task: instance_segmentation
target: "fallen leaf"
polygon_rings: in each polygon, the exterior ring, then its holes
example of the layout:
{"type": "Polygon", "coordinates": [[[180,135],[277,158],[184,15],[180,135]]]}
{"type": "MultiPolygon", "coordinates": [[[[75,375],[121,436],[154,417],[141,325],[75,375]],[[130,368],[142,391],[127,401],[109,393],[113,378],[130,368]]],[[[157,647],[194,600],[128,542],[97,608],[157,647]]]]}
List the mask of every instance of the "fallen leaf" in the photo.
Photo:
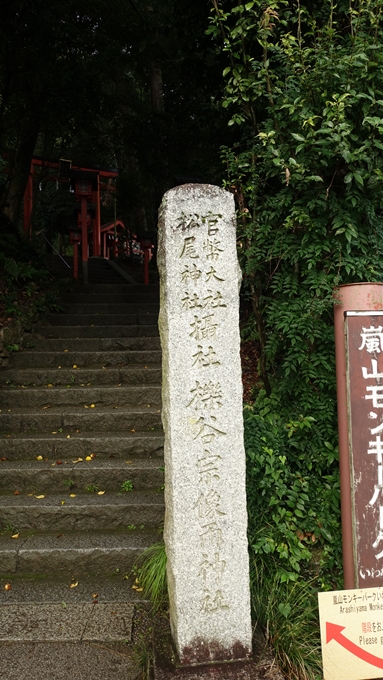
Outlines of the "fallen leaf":
{"type": "Polygon", "coordinates": [[[129,465],[134,463],[132,462],[134,461],[125,461],[127,465],[128,463],[129,465]]]}
{"type": "Polygon", "coordinates": [[[57,538],[59,538],[63,536],[63,534],[61,533],[57,535],[57,538]]]}
{"type": "Polygon", "coordinates": [[[97,605],[98,604],[98,600],[93,600],[92,604],[97,605]]]}
{"type": "Polygon", "coordinates": [[[50,433],[54,434],[57,434],[57,431],[53,431],[50,433]]]}
{"type": "Polygon", "coordinates": [[[68,349],[64,349],[64,352],[68,352],[69,350],[68,349]]]}
{"type": "Polygon", "coordinates": [[[91,404],[90,407],[91,408],[95,408],[95,404],[91,404]]]}
{"type": "Polygon", "coordinates": [[[138,576],[135,580],[135,584],[138,585],[140,582],[138,576]]]}
{"type": "Polygon", "coordinates": [[[76,433],[80,433],[80,430],[76,429],[76,433]]]}
{"type": "Polygon", "coordinates": [[[16,490],[14,493],[14,495],[19,495],[20,493],[20,492],[16,490]]]}
{"type": "Polygon", "coordinates": [[[85,460],[88,461],[92,460],[92,457],[90,456],[86,456],[85,460]]]}
{"type": "Polygon", "coordinates": [[[9,438],[12,436],[9,434],[7,435],[5,435],[4,438],[9,438]]]}
{"type": "Polygon", "coordinates": [[[45,495],[36,495],[35,498],[37,499],[41,499],[45,498],[45,495]]]}
{"type": "Polygon", "coordinates": [[[5,461],[8,459],[6,457],[2,457],[1,459],[0,457],[0,461],[5,461]]]}
{"type": "Polygon", "coordinates": [[[6,585],[5,583],[4,590],[8,591],[11,590],[12,587],[11,584],[7,583],[6,585]]]}
{"type": "Polygon", "coordinates": [[[11,536],[12,539],[16,539],[18,538],[20,534],[18,533],[15,534],[11,536]]]}
{"type": "Polygon", "coordinates": [[[84,409],[85,407],[86,409],[90,407],[88,405],[84,405],[84,409]]]}
{"type": "Polygon", "coordinates": [[[72,437],[69,435],[68,434],[66,438],[69,439],[72,437]]]}
{"type": "Polygon", "coordinates": [[[135,585],[133,585],[132,588],[133,589],[138,592],[142,592],[143,590],[143,588],[141,587],[139,587],[135,585]]]}
{"type": "Polygon", "coordinates": [[[27,495],[30,497],[35,496],[33,495],[35,494],[31,493],[27,495]]]}
{"type": "Polygon", "coordinates": [[[77,369],[77,365],[75,363],[73,366],[73,369],[77,369]]]}
{"type": "Polygon", "coordinates": [[[63,500],[61,500],[61,505],[64,505],[65,503],[65,501],[63,500]]]}
{"type": "Polygon", "coordinates": [[[74,588],[78,586],[78,580],[77,582],[71,583],[69,587],[72,588],[74,588]]]}
{"type": "Polygon", "coordinates": [[[39,461],[43,460],[43,457],[40,455],[36,457],[36,460],[40,460],[39,461]]]}
{"type": "Polygon", "coordinates": [[[71,499],[72,498],[76,497],[76,494],[70,494],[71,499]]]}
{"type": "Polygon", "coordinates": [[[56,367],[59,369],[61,369],[61,366],[56,367]]]}
{"type": "Polygon", "coordinates": [[[132,429],[131,432],[135,433],[135,429],[132,429]]]}
{"type": "Polygon", "coordinates": [[[53,387],[53,384],[47,384],[48,389],[49,388],[53,387]]]}
{"type": "Polygon", "coordinates": [[[56,463],[56,465],[61,465],[62,463],[62,461],[61,460],[57,460],[56,463]]]}
{"type": "Polygon", "coordinates": [[[90,455],[92,459],[95,458],[95,454],[93,453],[90,454],[90,455]]]}
{"type": "Polygon", "coordinates": [[[44,406],[42,408],[44,409],[48,409],[52,407],[49,405],[44,406]]]}
{"type": "Polygon", "coordinates": [[[104,491],[100,491],[99,490],[98,495],[101,495],[105,494],[105,489],[104,491]]]}
{"type": "Polygon", "coordinates": [[[94,599],[98,597],[98,594],[96,593],[92,595],[93,600],[94,599]]]}

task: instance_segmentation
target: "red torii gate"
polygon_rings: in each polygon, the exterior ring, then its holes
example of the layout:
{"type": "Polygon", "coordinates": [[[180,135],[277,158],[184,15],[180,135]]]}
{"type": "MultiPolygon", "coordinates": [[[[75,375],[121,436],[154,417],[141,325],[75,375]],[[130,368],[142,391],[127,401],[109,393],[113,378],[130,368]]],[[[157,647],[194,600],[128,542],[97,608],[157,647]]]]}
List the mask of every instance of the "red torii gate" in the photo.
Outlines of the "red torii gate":
{"type": "Polygon", "coordinates": [[[101,256],[101,228],[100,209],[101,189],[116,190],[113,186],[106,184],[105,180],[115,179],[118,175],[118,171],[114,169],[104,169],[72,165],[71,161],[64,160],[48,161],[38,157],[33,157],[24,196],[24,232],[27,237],[32,233],[33,185],[34,178],[38,179],[35,174],[35,169],[42,168],[52,172],[45,179],[67,183],[74,183],[76,203],[80,203],[78,221],[81,232],[83,275],[84,282],[88,282],[88,259],[89,255],[88,226],[92,226],[93,256],[101,256]],[[94,207],[94,217],[92,218],[88,211],[89,203],[94,207]]]}

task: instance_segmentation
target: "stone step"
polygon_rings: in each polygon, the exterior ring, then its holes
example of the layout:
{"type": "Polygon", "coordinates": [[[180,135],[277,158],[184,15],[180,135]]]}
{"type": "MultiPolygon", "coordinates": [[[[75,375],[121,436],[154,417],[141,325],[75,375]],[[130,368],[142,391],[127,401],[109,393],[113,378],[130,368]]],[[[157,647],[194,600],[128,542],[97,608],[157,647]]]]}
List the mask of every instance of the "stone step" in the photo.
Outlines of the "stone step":
{"type": "Polygon", "coordinates": [[[103,325],[105,326],[80,326],[76,325],[70,326],[41,326],[35,327],[34,332],[30,340],[32,343],[36,343],[36,337],[49,338],[119,338],[142,337],[151,337],[159,335],[158,324],[153,325],[143,325],[139,326],[135,325],[111,326],[103,325]]]}
{"type": "MultiPolygon", "coordinates": [[[[20,535],[18,539],[11,539],[12,532],[4,532],[0,537],[0,578],[5,575],[8,581],[10,576],[25,576],[33,574],[35,578],[52,577],[52,574],[68,577],[67,590],[72,577],[86,576],[98,574],[111,576],[121,574],[121,578],[129,573],[140,554],[150,545],[159,541],[158,529],[149,528],[138,528],[144,526],[131,524],[132,529],[114,530],[106,532],[93,532],[69,531],[63,534],[58,529],[51,532],[20,535]]],[[[125,582],[124,602],[130,595],[131,587],[125,582]]],[[[100,595],[100,588],[91,591],[100,595]]],[[[54,599],[54,590],[50,594],[50,598],[54,599]]],[[[7,599],[2,597],[0,602],[7,599]]]]}
{"type": "Polygon", "coordinates": [[[4,528],[12,526],[16,528],[23,538],[23,532],[36,531],[42,532],[51,531],[59,532],[72,531],[99,531],[122,528],[126,529],[131,526],[159,527],[163,521],[164,509],[163,493],[159,491],[134,491],[126,493],[119,493],[107,492],[103,495],[89,492],[77,493],[73,499],[69,494],[64,492],[58,493],[40,494],[43,498],[1,493],[0,498],[0,517],[4,528]]]}
{"type": "Polygon", "coordinates": [[[85,314],[81,315],[75,314],[51,314],[47,315],[47,322],[52,325],[78,326],[80,321],[82,325],[89,326],[93,325],[104,326],[143,325],[156,325],[158,321],[158,314],[148,314],[143,315],[137,314],[85,314]]]}
{"type": "Polygon", "coordinates": [[[151,408],[127,407],[110,408],[100,407],[79,409],[68,407],[69,408],[31,409],[21,409],[15,408],[0,412],[0,433],[7,435],[13,432],[25,432],[32,431],[42,433],[57,433],[60,428],[65,436],[76,431],[97,432],[108,432],[162,430],[160,410],[155,407],[151,408]]]}
{"type": "Polygon", "coordinates": [[[64,314],[97,315],[113,314],[118,315],[130,315],[134,314],[145,315],[149,314],[154,315],[159,313],[159,307],[158,303],[140,303],[136,302],[128,303],[117,303],[113,302],[107,303],[91,302],[87,302],[83,304],[79,302],[73,303],[63,303],[59,302],[64,314]]]}
{"type": "MultiPolygon", "coordinates": [[[[126,460],[151,457],[157,460],[163,459],[163,448],[164,438],[162,433],[157,430],[143,433],[137,432],[126,432],[119,434],[112,432],[95,433],[91,432],[72,433],[69,440],[64,433],[50,434],[25,434],[19,433],[0,437],[0,457],[11,461],[16,460],[35,459],[38,454],[54,462],[60,458],[69,465],[72,460],[80,457],[84,458],[92,453],[96,455],[97,459],[122,459],[126,460]]],[[[3,461],[0,460],[0,473],[1,473],[3,461]]]]}
{"type": "Polygon", "coordinates": [[[108,351],[131,350],[135,351],[148,350],[159,350],[161,349],[159,336],[155,337],[139,337],[111,338],[107,337],[91,338],[71,338],[69,344],[68,339],[57,338],[39,339],[37,338],[33,340],[33,346],[28,347],[29,350],[50,352],[65,351],[71,350],[72,351],[108,351]]]}
{"type": "MultiPolygon", "coordinates": [[[[58,604],[62,609],[74,605],[96,601],[100,604],[124,602],[145,603],[142,593],[132,588],[136,577],[129,574],[124,565],[124,557],[122,553],[118,560],[120,564],[116,561],[106,575],[83,571],[81,558],[68,566],[68,570],[56,570],[37,573],[37,578],[31,578],[33,571],[28,571],[24,574],[10,571],[0,576],[0,609],[4,611],[5,606],[35,605],[38,607],[42,605],[58,604]],[[73,578],[79,584],[74,588],[69,587],[73,578]],[[11,590],[5,590],[4,585],[11,581],[11,590]],[[76,578],[77,573],[81,578],[76,578]]],[[[121,543],[125,540],[125,535],[130,538],[132,549],[137,545],[138,553],[153,543],[160,543],[161,537],[157,531],[137,529],[133,530],[115,531],[110,535],[118,541],[120,536],[121,543]]],[[[56,555],[56,545],[49,545],[58,534],[52,532],[52,534],[34,534],[35,543],[41,535],[40,559],[56,555]]],[[[101,549],[113,544],[106,534],[89,534],[94,540],[94,548],[90,541],[84,547],[83,557],[91,555],[93,551],[98,552],[97,546],[99,537],[101,549]]],[[[72,532],[59,538],[80,543],[79,551],[85,535],[81,532],[72,532]]],[[[3,544],[9,548],[10,557],[12,549],[18,554],[19,548],[9,537],[3,544]]],[[[65,558],[60,541],[57,539],[57,551],[62,553],[61,557],[65,558]]],[[[118,543],[115,548],[118,555],[118,543]]],[[[23,545],[28,546],[27,539],[23,545]]],[[[120,548],[124,550],[123,543],[120,548]]],[[[2,633],[0,628],[0,641],[2,633]]]]}
{"type": "Polygon", "coordinates": [[[69,387],[42,387],[38,388],[28,387],[21,389],[15,389],[9,388],[0,390],[0,409],[35,407],[47,405],[51,407],[76,405],[81,409],[86,405],[95,404],[95,406],[119,406],[148,405],[152,406],[161,402],[161,386],[148,385],[132,386],[89,386],[80,387],[69,384],[69,387]]]}
{"type": "Polygon", "coordinates": [[[108,367],[99,369],[87,368],[74,369],[70,368],[46,368],[24,368],[20,369],[12,368],[2,370],[0,374],[1,385],[10,388],[32,385],[65,385],[78,386],[107,384],[111,385],[124,384],[161,384],[161,366],[143,365],[133,365],[119,368],[108,367]]]}
{"type": "Polygon", "coordinates": [[[86,367],[95,367],[112,366],[132,364],[139,364],[144,365],[161,363],[161,351],[157,350],[93,351],[86,352],[84,351],[53,352],[27,350],[23,350],[12,355],[12,363],[13,367],[23,367],[27,368],[38,367],[70,367],[75,365],[81,368],[86,367]]]}
{"type": "Polygon", "coordinates": [[[129,292],[121,292],[120,290],[117,292],[95,292],[91,291],[87,292],[69,292],[61,296],[60,301],[65,304],[72,303],[79,303],[83,304],[94,303],[140,303],[138,304],[156,303],[158,308],[159,302],[159,295],[158,291],[153,292],[150,294],[136,291],[136,286],[133,286],[129,292]]]}
{"type": "Polygon", "coordinates": [[[159,461],[154,459],[102,460],[96,457],[89,461],[73,462],[77,459],[69,459],[67,464],[59,459],[55,462],[34,460],[2,461],[0,465],[0,491],[17,491],[21,494],[30,493],[60,492],[64,494],[83,492],[92,486],[102,490],[126,493],[131,491],[122,489],[123,482],[130,481],[134,490],[158,489],[164,484],[163,464],[159,461]]]}
{"type": "Polygon", "coordinates": [[[122,284],[114,285],[116,284],[93,283],[85,284],[81,282],[69,284],[69,292],[72,294],[95,295],[100,294],[125,294],[133,296],[142,295],[146,297],[155,295],[159,298],[159,284],[151,284],[147,285],[143,284],[137,284],[133,285],[126,282],[122,284]]]}

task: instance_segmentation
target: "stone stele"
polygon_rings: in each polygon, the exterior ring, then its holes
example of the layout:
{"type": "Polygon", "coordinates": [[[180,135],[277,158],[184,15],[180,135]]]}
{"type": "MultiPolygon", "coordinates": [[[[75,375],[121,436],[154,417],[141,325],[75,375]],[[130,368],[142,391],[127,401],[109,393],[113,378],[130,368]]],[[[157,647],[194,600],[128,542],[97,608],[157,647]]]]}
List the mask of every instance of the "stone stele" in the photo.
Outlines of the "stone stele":
{"type": "Polygon", "coordinates": [[[163,358],[163,423],[165,431],[165,498],[166,504],[165,535],[171,628],[181,665],[249,658],[251,652],[252,633],[250,616],[249,565],[247,542],[247,512],[246,508],[239,322],[239,290],[241,274],[237,258],[235,209],[233,195],[213,185],[187,184],[168,191],[164,196],[160,212],[158,258],[161,285],[160,330],[163,358]]]}

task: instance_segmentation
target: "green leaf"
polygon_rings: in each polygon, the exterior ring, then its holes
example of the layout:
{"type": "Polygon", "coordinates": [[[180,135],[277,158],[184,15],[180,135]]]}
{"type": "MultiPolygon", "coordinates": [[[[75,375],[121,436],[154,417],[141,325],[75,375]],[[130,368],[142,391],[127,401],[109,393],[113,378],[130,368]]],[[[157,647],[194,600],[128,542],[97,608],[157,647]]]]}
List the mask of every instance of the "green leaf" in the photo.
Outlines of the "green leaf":
{"type": "Polygon", "coordinates": [[[357,172],[353,172],[353,176],[358,184],[359,184],[363,186],[364,185],[364,181],[362,176],[358,173],[357,172]]]}

